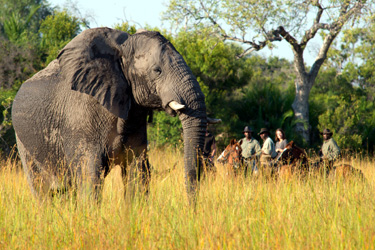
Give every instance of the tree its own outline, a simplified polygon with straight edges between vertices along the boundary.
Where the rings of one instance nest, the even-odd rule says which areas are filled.
[[[295,85],[295,98],[292,106],[296,120],[301,122],[296,123],[296,131],[301,134],[308,145],[310,141],[309,112],[308,100],[310,92],[320,69],[327,57],[328,51],[332,43],[339,34],[345,24],[351,21],[358,21],[360,16],[371,10],[374,6],[373,1],[359,0],[262,0],[228,0],[224,1],[216,0],[196,0],[192,1],[182,0],[171,0],[168,9],[164,14],[164,18],[171,20],[173,24],[184,25],[185,29],[204,27],[210,27],[213,34],[223,39],[238,42],[244,45],[243,52],[237,56],[242,57],[252,52],[257,51],[267,46],[272,48],[275,41],[285,40],[291,47],[294,57],[294,70],[296,74]],[[321,35],[323,40],[316,58],[311,67],[306,67],[303,54],[308,44],[317,34]]]
[[[1,34],[6,36],[10,41],[20,43],[21,41],[26,43],[30,42],[27,35],[33,35],[37,34],[40,26],[40,21],[52,13],[52,9],[49,6],[47,0],[0,0],[0,20]]]
[[[8,90],[2,90],[0,93],[0,117],[1,121],[0,126],[0,154],[4,154],[9,155],[10,152],[11,154],[11,149],[16,142],[15,135],[12,125],[10,112],[12,103],[15,96],[16,92],[13,88]]]
[[[324,113],[319,116],[319,130],[322,131],[326,128],[330,128],[336,136],[336,140],[340,148],[345,149],[357,150],[365,149],[365,138],[367,138],[369,134],[369,126],[367,126],[368,118],[373,105],[369,106],[365,99],[356,99],[353,97],[347,100],[338,96],[333,96],[332,101],[336,102],[335,108],[329,109]]]
[[[61,11],[56,11],[51,15],[47,16],[41,23],[39,31],[42,35],[41,40],[41,48],[46,57],[44,65],[45,66],[50,62],[57,57],[59,51],[69,42],[82,31],[80,26],[83,22],[78,18],[70,14],[65,10]]]
[[[36,54],[36,51],[27,47],[19,45],[14,44],[4,37],[0,36],[0,88],[10,89],[14,85],[18,86],[35,72],[34,65],[35,61],[39,61]]]
[[[347,76],[350,79],[351,83],[360,87],[366,91],[368,100],[375,101],[375,72],[374,68],[375,62],[375,15],[372,16],[365,22],[368,26],[358,28],[344,31],[344,35],[342,41],[343,60],[345,60],[345,67],[343,67],[343,74]]]
[[[39,29],[41,20],[51,13],[51,10],[48,6],[45,0],[21,0],[17,1],[9,0],[0,0],[0,87],[9,89],[15,84],[17,87],[39,69],[40,61],[38,57],[39,39]]]
[[[120,24],[114,24],[116,25],[112,28],[126,32],[132,35],[136,33],[137,30],[135,26],[134,25],[130,25],[128,22],[124,22]]]

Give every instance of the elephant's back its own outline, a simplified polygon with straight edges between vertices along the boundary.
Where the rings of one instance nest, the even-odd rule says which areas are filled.
[[[44,154],[49,151],[48,146],[45,142],[51,131],[48,131],[51,120],[51,114],[49,110],[53,109],[52,105],[58,82],[58,71],[54,61],[52,66],[51,63],[47,68],[41,71],[22,84],[13,102],[12,109],[12,122],[17,136],[29,151],[30,154],[38,158],[38,155],[41,151]]]
[[[18,126],[22,125],[24,123],[28,123],[39,118],[42,118],[42,115],[45,110],[54,97],[55,90],[57,85],[59,81],[58,79],[59,69],[57,60],[54,60],[43,70],[37,73],[31,78],[22,84],[20,88],[15,97],[12,107],[12,118],[16,131],[20,129]]]

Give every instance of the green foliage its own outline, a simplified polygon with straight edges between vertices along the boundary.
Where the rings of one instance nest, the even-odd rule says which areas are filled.
[[[182,145],[182,132],[183,132],[181,123],[177,117],[172,117],[168,115],[164,112],[154,112],[153,123],[148,126],[148,137],[149,143],[153,146],[159,147],[171,145],[176,146]]]
[[[114,24],[116,25],[112,28],[123,31],[132,35],[133,34],[135,34],[137,30],[135,26],[134,25],[130,25],[128,22],[124,22],[120,24]]]
[[[15,84],[19,85],[21,83],[31,76],[36,70],[40,69],[40,58],[38,54],[38,43],[39,35],[38,31],[40,26],[40,20],[46,16],[50,11],[49,7],[45,4],[45,1],[35,0],[22,0],[18,1],[6,0],[1,0],[0,3],[0,59],[0,87],[5,88],[10,88]]]
[[[223,36],[242,37],[257,42],[268,37],[267,31],[281,25],[298,36],[298,31],[308,27],[308,15],[314,2],[299,1],[194,1],[176,0],[170,2],[169,9],[165,17],[188,25],[176,35],[151,27],[145,28],[160,32],[171,41],[189,65],[197,79],[205,96],[208,115],[212,117],[221,118],[224,123],[209,128],[216,134],[226,134],[222,140],[218,138],[219,146],[227,143],[229,139],[242,137],[242,128],[247,125],[252,126],[256,132],[262,127],[267,127],[273,131],[280,127],[286,131],[287,138],[302,143],[301,136],[293,132],[296,121],[291,107],[295,94],[294,82],[296,78],[293,65],[289,61],[275,57],[265,58],[257,56],[239,56],[247,49],[235,43],[222,40]],[[320,130],[327,127],[335,132],[335,138],[341,148],[356,151],[363,149],[374,150],[375,138],[375,112],[373,112],[375,96],[374,54],[375,34],[374,16],[366,22],[370,25],[345,30],[342,43],[333,44],[328,55],[330,59],[323,66],[311,91],[309,102],[310,124],[312,132],[311,137],[314,146],[321,144]],[[0,109],[2,120],[0,135],[3,151],[14,144],[10,116],[10,104],[13,99],[17,89],[25,80],[44,67],[55,58],[59,50],[81,31],[86,22],[65,10],[61,11],[51,9],[46,0],[0,0]],[[169,116],[164,112],[155,112],[154,123],[148,127],[149,141],[153,146],[181,145],[182,128],[178,118]],[[113,27],[131,34],[136,33],[136,27],[128,23],[119,23]],[[326,22],[337,14],[331,9],[331,16],[324,16]],[[208,17],[217,17],[215,26]],[[341,0],[328,2],[340,4]],[[201,2],[205,4],[206,9],[201,8]],[[194,25],[189,25],[194,18]]]
[[[83,23],[80,19],[71,15],[65,10],[63,11],[56,11],[51,15],[47,16],[41,23],[40,32],[42,36],[41,41],[41,50],[45,53],[46,57],[45,66],[50,62],[57,57],[59,51],[71,40],[82,31],[81,30],[80,26]]]
[[[168,9],[164,14],[164,18],[171,21],[173,25],[188,30],[193,30],[201,32],[202,28],[209,31],[211,36],[242,43],[243,47],[241,55],[245,55],[254,51],[258,51],[266,46],[273,47],[272,42],[284,40],[291,45],[296,61],[295,73],[298,77],[294,79],[297,90],[295,94],[294,111],[298,112],[300,121],[297,125],[299,131],[309,132],[309,116],[305,111],[309,110],[308,103],[310,90],[315,81],[316,74],[327,57],[327,51],[336,37],[340,32],[343,26],[350,22],[354,24],[363,15],[369,14],[374,5],[373,1],[366,1],[359,3],[355,0],[343,0],[321,1],[290,0],[284,1],[265,0],[261,1],[249,0],[233,0],[229,1],[209,0],[173,0],[168,4]],[[307,45],[318,33],[323,39],[327,38],[320,48],[318,59],[314,64],[313,71],[309,72],[307,67],[303,65],[303,53]],[[331,49],[329,55],[335,63],[337,68],[342,68],[342,53],[338,50]],[[311,141],[307,133],[302,133],[306,142]],[[287,32],[279,32],[283,29]]]
[[[258,79],[252,79],[250,84],[240,92],[232,102],[230,106],[231,116],[229,119],[235,132],[237,138],[242,136],[242,130],[246,125],[250,125],[257,132],[263,127],[271,128],[271,133],[275,131],[278,128],[283,128],[285,131],[288,139],[299,142],[302,139],[296,134],[292,132],[295,124],[293,117],[294,113],[290,108],[294,98],[294,89],[291,85],[288,89],[281,89],[277,83],[264,79],[259,74]]]
[[[0,117],[1,121],[0,128],[0,153],[6,153],[6,154],[10,153],[11,149],[16,142],[15,137],[14,131],[12,126],[11,115],[11,105],[16,94],[16,90],[14,89],[7,90],[1,89],[0,94],[0,104],[1,102],[0,110],[1,114]]]
[[[14,132],[11,125],[10,112],[13,99],[20,85],[27,79],[39,70],[46,66],[46,59],[47,63],[55,58],[59,50],[76,35],[80,32],[79,26],[81,22],[78,18],[70,15],[65,11],[61,12],[57,11],[54,13],[45,0],[0,0],[0,70],[0,100],[1,104],[0,109],[2,113],[2,122],[0,125],[0,142],[2,152],[9,152],[11,147],[15,144]]]
[[[199,82],[202,90],[206,98],[207,111],[209,115],[219,118],[224,118],[228,110],[227,104],[230,100],[231,92],[246,85],[252,74],[252,70],[248,66],[246,58],[236,59],[236,55],[240,54],[241,49],[238,45],[225,43],[221,40],[208,35],[206,29],[199,32],[180,32],[177,37],[172,41],[174,45],[184,58]]]
[[[52,9],[49,6],[47,0],[16,0],[18,1],[10,0],[0,0],[0,26],[2,27],[1,32],[5,32],[10,40],[19,42],[22,34],[37,34],[40,26],[40,20],[43,20],[44,18],[52,13]],[[24,38],[23,41],[28,42]]]
[[[283,59],[273,58],[266,59],[253,56],[246,59],[246,68],[251,71],[251,77],[247,78],[247,83],[244,87],[239,87],[227,95],[225,99],[225,106],[223,109],[223,122],[229,124],[229,128],[225,131],[229,134],[229,139],[234,137],[238,138],[243,136],[242,132],[244,127],[247,125],[251,126],[257,133],[262,127],[266,127],[273,131],[280,127],[284,129],[289,139],[299,140],[299,136],[294,134],[292,130],[294,126],[293,112],[291,106],[294,97],[293,74],[290,70],[291,63]]]
[[[351,74],[347,71],[342,74],[338,74],[336,68],[329,68],[322,71],[318,77],[315,87],[312,91],[310,101],[310,110],[311,124],[313,127],[313,140],[315,144],[321,144],[321,139],[318,132],[326,128],[332,129],[335,139],[340,147],[345,150],[360,151],[373,150],[374,136],[373,128],[375,124],[373,118],[373,113],[374,103],[367,98],[368,94],[368,89],[359,87],[352,84],[353,79]]]
[[[373,100],[375,99],[375,72],[374,68],[375,62],[375,14],[366,20],[368,26],[364,27],[349,29],[345,31],[342,40],[343,48],[345,49],[347,61],[344,68],[343,72],[352,83],[366,90],[368,99]]]
[[[3,23],[4,32],[10,41],[14,43],[19,43],[17,44],[28,42],[28,39],[27,39],[30,35],[28,29],[31,20],[40,7],[40,6],[36,5],[32,6],[31,10],[27,17],[25,18],[20,15],[20,13],[13,12]]]
[[[4,37],[0,36],[0,88],[8,89],[15,85],[18,86],[28,78],[35,72],[35,68],[39,61],[36,51],[32,48],[20,45],[15,44],[10,41]]]
[[[232,43],[228,44],[219,39],[209,36],[206,30],[202,30],[199,32],[180,32],[173,42],[174,45],[184,58],[192,70],[196,77],[200,78],[202,84],[206,86],[211,90],[217,89],[224,90],[231,90],[245,85],[248,79],[251,75],[251,70],[246,70],[246,59],[241,59],[237,60],[235,56],[241,53],[241,47]]]
[[[318,128],[321,132],[325,128],[330,128],[334,133],[335,138],[340,148],[347,149],[357,150],[361,150],[363,145],[363,139],[366,138],[366,119],[364,119],[367,115],[368,109],[365,100],[349,100],[341,99],[337,96],[336,96],[337,107],[333,109],[328,109],[326,112],[319,116],[319,124]]]

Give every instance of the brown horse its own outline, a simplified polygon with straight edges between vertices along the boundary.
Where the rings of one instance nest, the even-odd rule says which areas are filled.
[[[242,164],[242,151],[241,144],[235,139],[231,139],[230,143],[229,144],[221,154],[218,158],[217,160],[222,163],[226,163],[230,165],[234,169],[239,169]]]
[[[318,161],[316,162],[309,161],[305,150],[299,147],[292,141],[286,145],[284,150],[278,159],[279,166],[279,172],[282,176],[286,174],[288,175],[293,173],[297,171],[303,174],[307,173],[311,170],[333,175],[337,175],[347,177],[353,174],[363,178],[362,170],[357,169],[352,166],[348,164],[340,164],[334,165],[332,169],[326,167],[323,162]]]
[[[303,173],[301,174],[306,174],[309,170],[309,164],[307,156],[305,150],[297,146],[296,145],[293,141],[290,141],[286,146],[280,155],[276,160],[277,169],[276,171],[279,175],[284,176],[289,176],[296,172]]]
[[[305,168],[308,167],[308,159],[305,150],[297,146],[294,142],[295,141],[290,141],[286,146],[281,154],[277,160],[282,165],[299,165]]]

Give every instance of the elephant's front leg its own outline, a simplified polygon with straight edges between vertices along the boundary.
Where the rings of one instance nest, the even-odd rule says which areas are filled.
[[[138,187],[140,192],[145,193],[143,194],[148,194],[149,185],[151,177],[151,169],[147,153],[147,149],[143,150],[141,154],[137,157],[135,161],[138,181],[140,184]]]
[[[147,139],[146,122],[144,119],[144,123],[140,124],[134,128],[134,126],[130,126],[127,123],[126,129],[127,133],[124,137],[124,148],[125,158],[122,165],[122,176],[126,191],[125,196],[131,198],[137,193],[142,195],[148,193],[149,184],[151,175],[150,170],[150,165],[148,160],[147,149]]]
[[[125,164],[121,164],[122,170],[122,177],[125,188],[125,200],[132,200],[136,194],[144,195],[148,193],[149,185],[151,176],[150,167],[149,161],[148,161],[146,145],[135,148],[128,148],[125,150],[127,155]]]
[[[120,156],[115,158],[118,162],[115,164],[119,164],[122,168],[122,177],[125,188],[125,198],[132,198],[137,193],[143,194],[148,193],[148,188],[150,180],[150,166],[147,154],[147,116],[149,112],[148,110],[141,107],[134,103],[130,112],[127,120],[118,119],[116,127],[116,130],[119,140],[115,139],[113,141],[113,148],[117,148],[122,149],[116,155]],[[117,147],[116,145],[121,145],[121,147]]]

